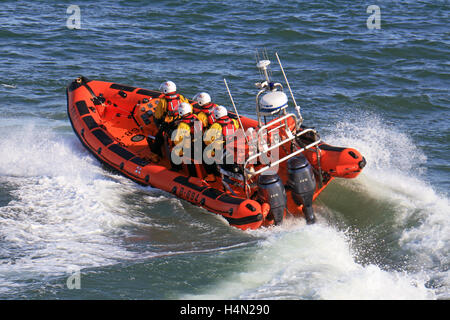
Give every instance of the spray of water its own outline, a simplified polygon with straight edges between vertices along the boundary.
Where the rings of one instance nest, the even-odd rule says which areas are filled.
[[[357,262],[358,253],[352,245],[352,234],[330,225],[320,216],[330,210],[325,205],[316,207],[319,221],[315,226],[307,226],[300,219],[288,219],[282,226],[248,232],[258,240],[249,257],[233,275],[206,288],[202,294],[181,298],[260,299],[432,299],[449,297],[448,259],[449,237],[448,198],[437,193],[427,181],[424,172],[417,171],[417,163],[424,164],[427,158],[405,134],[384,124],[382,120],[371,115],[354,122],[341,122],[323,139],[331,144],[356,147],[367,158],[368,164],[361,176],[351,181],[335,181],[342,187],[365,193],[374,198],[395,203],[395,228],[399,231],[398,246],[414,255],[418,264],[410,270],[390,270],[374,263],[362,264]],[[124,259],[140,259],[143,255],[128,250],[120,243],[127,229],[121,227],[141,223],[126,214],[129,209],[123,200],[126,195],[136,190],[136,185],[123,178],[108,174],[74,137],[60,137],[55,131],[35,124],[18,127],[14,123],[12,127],[1,126],[0,180],[3,185],[8,186],[10,201],[0,208],[0,293],[7,294],[26,285],[28,280],[67,274],[68,268],[74,265],[83,268],[113,264]],[[412,215],[419,222],[410,224]]]
[[[204,294],[184,296],[196,299],[274,299],[432,299],[448,297],[448,288],[449,208],[447,199],[436,192],[424,178],[424,171],[417,171],[417,164],[425,164],[426,158],[407,135],[387,125],[378,117],[367,114],[360,117],[355,122],[340,122],[324,140],[334,145],[351,146],[359,150],[368,160],[368,165],[361,176],[354,180],[336,182],[342,188],[347,188],[379,200],[395,204],[394,212],[395,230],[399,231],[398,246],[416,258],[417,264],[409,270],[397,270],[372,263],[360,264],[357,258],[359,253],[352,245],[352,233],[329,225],[320,215],[330,210],[326,207],[318,208],[319,223],[313,226],[307,226],[299,220],[287,220],[282,226],[266,230],[252,231],[264,239],[243,267],[243,271],[238,271],[230,277],[205,290]],[[419,222],[413,226],[409,222],[412,215],[419,215]],[[439,281],[439,285],[433,286],[432,281]]]
[[[388,126],[379,116],[372,114],[362,114],[356,122],[340,122],[327,139],[333,144],[353,146],[363,153],[369,160],[362,178],[345,184],[355,189],[362,188],[377,199],[386,200],[395,204],[395,227],[402,232],[398,241],[401,248],[415,256],[416,265],[414,270],[424,278],[424,273],[429,278],[429,282],[435,287],[435,291],[439,298],[448,299],[450,295],[449,257],[450,253],[450,208],[447,196],[436,190],[427,179],[426,170],[427,157],[406,134],[393,127]]]
[[[41,282],[50,276],[67,274],[69,268],[75,266],[82,268],[111,264],[125,258],[132,258],[133,254],[122,247],[115,236],[121,226],[133,224],[126,214],[126,208],[122,204],[122,197],[132,190],[132,185],[107,174],[101,167],[79,144],[74,138],[60,137],[50,129],[33,125],[25,125],[24,127],[2,128],[0,146],[0,181],[4,186],[8,186],[10,201],[0,208],[0,287],[5,294],[16,288],[26,284],[31,278]]]

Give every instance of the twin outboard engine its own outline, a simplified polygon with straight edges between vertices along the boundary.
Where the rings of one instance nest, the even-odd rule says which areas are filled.
[[[271,172],[263,172],[258,178],[258,198],[260,201],[269,203],[270,209],[268,217],[273,216],[274,221],[276,225],[280,225],[282,221],[284,216],[284,211],[286,207],[287,202],[285,189],[283,183],[277,173]]]
[[[308,224],[311,224],[315,222],[315,218],[312,206],[313,197],[316,186],[316,182],[312,167],[306,158],[300,154],[301,155],[289,159],[287,165],[289,177],[288,180],[288,185],[292,192],[293,201],[298,205],[303,205],[303,213]]]

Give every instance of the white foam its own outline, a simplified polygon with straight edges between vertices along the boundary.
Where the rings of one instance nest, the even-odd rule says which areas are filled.
[[[440,287],[437,291],[439,298],[449,299],[450,295],[450,278],[448,274],[450,250],[450,207],[446,195],[440,193],[428,182],[426,174],[426,167],[427,157],[406,134],[388,125],[379,117],[373,114],[364,114],[355,122],[343,122],[337,125],[333,133],[324,140],[335,145],[351,146],[360,151],[367,159],[367,166],[357,180],[337,181],[347,187],[364,191],[376,198],[391,202],[395,211],[395,224],[402,234],[399,240],[399,244],[403,249],[408,250],[417,257],[418,277],[424,273],[432,279],[439,279]],[[420,224],[412,227],[407,224],[413,218],[418,220]]]
[[[6,88],[10,88],[14,89],[18,87],[15,85],[8,84],[2,83],[1,85]]]
[[[248,258],[235,273],[206,289],[203,294],[182,297],[198,299],[306,299],[429,299],[449,297],[448,290],[449,207],[447,198],[437,193],[424,179],[422,173],[415,172],[415,163],[423,163],[427,160],[407,136],[371,116],[371,126],[367,126],[364,118],[360,123],[340,123],[331,136],[323,138],[331,144],[356,147],[367,159],[369,164],[356,180],[335,182],[356,190],[362,190],[375,197],[396,203],[396,224],[402,235],[399,240],[399,246],[415,253],[423,269],[415,272],[386,271],[375,265],[362,265],[355,262],[356,253],[352,251],[351,236],[330,226],[320,219],[318,224],[307,227],[302,219],[287,220],[282,226],[248,232],[260,240],[256,248],[240,247],[229,250],[249,250]],[[32,278],[40,280],[46,277],[66,274],[70,266],[85,268],[117,263],[123,259],[139,259],[146,256],[128,251],[114,235],[125,230],[120,226],[139,224],[139,219],[128,217],[123,198],[137,187],[124,178],[106,173],[74,137],[61,137],[43,126],[26,125],[21,128],[1,126],[0,131],[3,138],[0,142],[0,181],[11,186],[13,200],[0,209],[0,237],[2,241],[0,267],[0,293],[7,293],[21,286],[21,281]],[[430,290],[424,286],[430,278],[439,280],[442,285],[440,290]],[[412,227],[405,226],[411,215],[419,215],[420,225]],[[145,195],[143,201],[151,203],[165,198]]]
[[[0,286],[3,290],[14,289],[24,279],[44,279],[49,276],[65,274],[70,266],[76,265],[79,269],[115,263],[126,258],[131,258],[135,255],[125,249],[114,235],[121,226],[136,223],[126,216],[127,207],[123,205],[123,197],[132,190],[133,185],[124,179],[106,174],[96,160],[83,149],[75,137],[69,138],[60,137],[49,129],[38,128],[34,125],[26,125],[21,128],[2,130],[0,165],[0,180],[11,187],[12,201],[0,208],[0,236],[2,240],[2,246],[0,270]]]
[[[254,252],[250,252],[247,261],[242,264],[243,271],[238,271],[206,291],[204,294],[183,296],[182,298],[195,299],[430,299],[434,298],[433,292],[425,288],[423,282],[400,273],[389,273],[374,265],[364,267],[354,262],[354,253],[350,250],[349,241],[345,234],[321,223],[309,227],[297,219],[282,226],[265,230],[252,231],[257,235],[267,237]]]
[[[302,220],[287,220],[282,226],[266,230],[259,230],[254,233],[265,238],[254,252],[249,252],[249,258],[242,266],[243,270],[238,271],[212,287],[206,288],[203,294],[184,296],[195,299],[379,299],[425,299],[448,298],[449,214],[448,199],[437,193],[425,179],[424,171],[417,171],[426,161],[426,157],[414,144],[408,136],[397,129],[386,125],[382,119],[372,114],[362,115],[356,122],[342,122],[331,130],[332,134],[323,137],[326,142],[333,145],[354,147],[366,157],[368,163],[362,174],[355,180],[338,180],[334,182],[358,192],[364,192],[371,197],[395,204],[395,228],[400,231],[399,245],[404,250],[410,250],[418,260],[418,264],[407,271],[393,271],[373,264],[363,265],[356,262],[357,252],[352,252],[352,235],[335,229],[320,219],[320,207],[318,212],[319,224],[307,227]],[[437,278],[443,286],[439,289],[430,289],[427,282]],[[407,223],[413,215],[419,215],[420,225],[413,227]]]

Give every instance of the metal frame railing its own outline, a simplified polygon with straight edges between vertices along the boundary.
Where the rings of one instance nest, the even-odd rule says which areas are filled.
[[[290,153],[282,158],[268,164],[256,171],[250,171],[246,168],[251,164],[253,164],[255,160],[273,150],[278,148],[309,132],[317,133],[314,129],[310,128],[300,131],[295,134],[292,133],[288,126],[287,121],[290,117],[294,118],[295,123],[297,124],[297,118],[292,112],[271,122],[261,127],[258,131],[257,135],[258,139],[265,134],[268,135],[268,133],[273,131],[268,131],[266,130],[278,123],[285,121],[285,124],[277,127],[278,128],[285,127],[287,138],[268,147],[262,147],[263,150],[251,155],[244,163],[244,172],[253,176],[260,174],[295,156],[304,151],[317,145],[321,142],[321,138],[305,146]]]

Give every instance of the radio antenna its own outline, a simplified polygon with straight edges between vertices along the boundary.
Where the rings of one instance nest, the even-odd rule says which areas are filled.
[[[280,60],[277,51],[275,54],[279,64],[284,77],[286,83],[290,92],[295,108],[299,117],[300,125],[303,121],[303,119],[300,111],[300,107],[297,104],[290,86],[287,78]]]
[[[248,137],[246,136],[244,128],[241,121],[240,116],[235,105],[234,101],[228,86],[226,79],[224,77],[224,82],[229,95],[231,101],[234,108],[236,114],[238,118],[239,123],[243,132],[246,142],[249,143]]]

